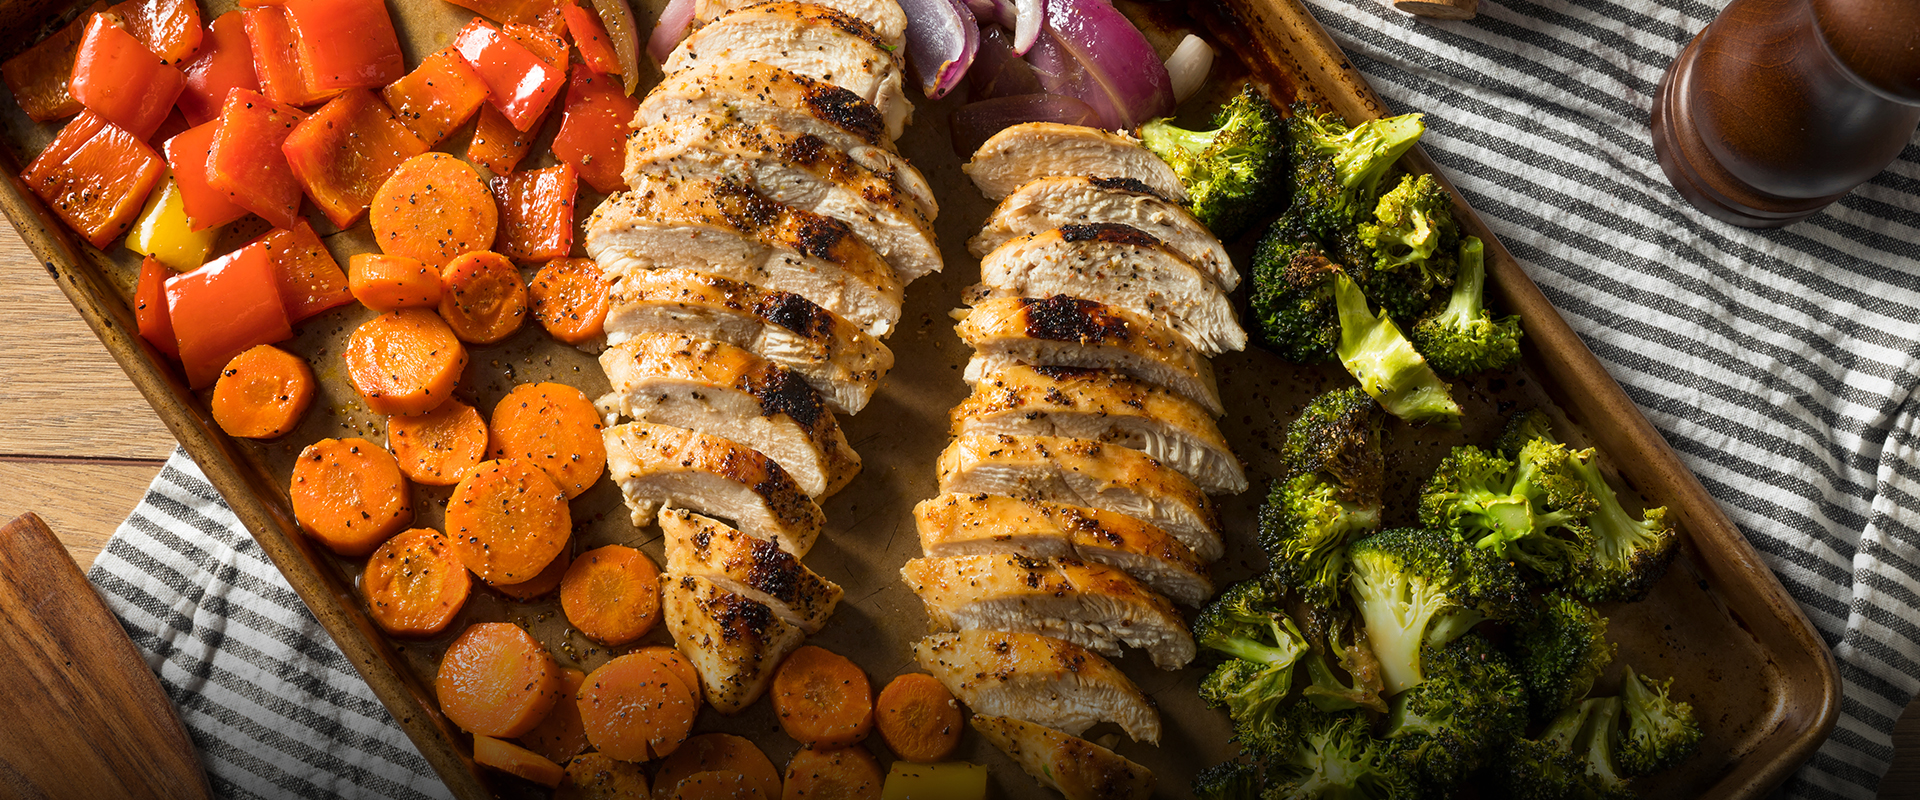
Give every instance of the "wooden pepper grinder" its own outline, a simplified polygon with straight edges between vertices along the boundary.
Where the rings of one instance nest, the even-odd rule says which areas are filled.
[[[1779,227],[1808,218],[1882,171],[1911,139],[1920,120],[1920,0],[1734,0],[1680,54],[1665,74],[1654,102],[1651,122],[1655,151],[1670,182],[1683,197],[1710,216],[1744,227]]]

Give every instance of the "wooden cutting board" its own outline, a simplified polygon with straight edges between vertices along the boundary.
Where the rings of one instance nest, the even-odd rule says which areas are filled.
[[[67,551],[38,517],[28,512],[0,527],[0,798],[207,798],[211,795],[197,755],[175,710],[135,647]]]

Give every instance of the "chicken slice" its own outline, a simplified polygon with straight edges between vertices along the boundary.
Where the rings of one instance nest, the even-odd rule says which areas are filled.
[[[976,714],[1012,717],[1077,735],[1098,722],[1114,721],[1136,741],[1158,744],[1162,726],[1155,707],[1121,671],[1099,655],[1067,641],[1033,633],[974,630],[931,634],[913,645],[915,660]]]
[[[893,179],[918,201],[929,218],[938,214],[938,204],[924,176],[897,153],[876,107],[840,87],[759,62],[717,62],[669,76],[643,98],[635,118],[637,125],[647,125],[702,114],[719,115],[744,124],[765,126],[800,134],[810,134],[845,152],[857,162]]]
[[[881,39],[891,46],[898,47],[903,44],[907,21],[906,15],[895,0],[819,0],[817,4],[846,14],[867,23]],[[695,0],[694,24],[699,25],[710,23],[731,12],[763,4],[769,0]]]
[[[884,336],[896,326],[904,293],[890,266],[843,222],[771,200],[732,178],[686,181],[648,178],[632,182],[633,190],[611,196],[594,211],[586,225],[585,249],[617,283],[624,274],[647,269],[681,268],[795,294],[851,320],[873,336]]]
[[[1022,434],[1091,439],[1140,450],[1181,472],[1209,494],[1237,494],[1249,488],[1244,470],[1211,416],[1196,404],[1166,389],[1114,371],[1087,368],[1014,365],[979,378],[967,400],[950,410],[951,433]]]
[[[962,169],[988,198],[999,202],[1024,185],[1039,178],[1051,176],[1089,176],[1105,178],[1129,178],[1141,182],[1157,194],[1176,202],[1185,202],[1188,196],[1183,184],[1169,166],[1132,136],[1083,126],[1046,122],[1031,122],[1007,127],[984,142]]]
[[[1058,791],[1068,800],[1143,800],[1152,796],[1157,781],[1149,770],[1099,745],[1035,724],[1007,717],[975,714],[970,721],[976,731],[1015,761],[1031,776],[1043,785]]]
[[[1151,234],[1189,260],[1229,292],[1241,281],[1222,243],[1186,209],[1163,198],[1144,183],[1130,178],[1108,178],[1073,175],[1041,177],[1022,186],[999,203],[979,234],[969,240],[969,253],[981,258],[1013,238],[1076,223],[1121,223]]]
[[[902,568],[903,579],[923,601],[936,628],[943,630],[986,630],[1028,632],[1060,638],[1111,656],[1119,656],[1121,644],[1146,650],[1158,668],[1174,670],[1191,661],[1196,651],[1194,641],[1171,602],[1116,569],[1069,559],[1039,559],[1007,554],[911,559]]]
[[[932,226],[924,211],[891,179],[861,165],[817,136],[784,132],[775,128],[733,123],[722,117],[706,115],[676,119],[643,127],[629,135],[625,174],[629,184],[637,187],[645,176],[679,180],[708,180],[744,176],[769,199],[841,221],[885,259],[903,284],[941,269],[941,258]]]
[[[773,609],[781,618],[811,634],[819,631],[831,616],[842,596],[842,588],[805,567],[798,559],[773,544],[686,509],[663,508],[658,519],[666,538],[667,573],[700,576],[724,589]]]
[[[938,557],[1006,553],[1038,558],[1062,557],[1103,564],[1121,570],[1177,602],[1198,608],[1214,591],[1203,565],[1191,549],[1159,528],[1126,515],[1084,506],[994,495],[954,493],[923,501],[915,506],[914,515],[925,555]]]
[[[1192,400],[1216,416],[1224,412],[1209,362],[1182,338],[1149,319],[1087,299],[1062,295],[1044,299],[1024,298],[994,298],[975,303],[956,327],[959,337],[977,352],[965,370],[965,380],[973,385],[1013,363],[1111,369],[1169,389]]]
[[[636,527],[649,523],[661,505],[691,508],[708,515],[730,520],[748,533],[766,539],[799,558],[804,556],[824,526],[824,513],[783,468],[762,453],[723,438],[671,426],[640,422],[606,427],[603,434],[608,454],[608,475],[621,488]]]
[[[1247,339],[1227,295],[1213,279],[1196,269],[1186,258],[1143,231],[1117,223],[1076,223],[1010,240],[986,256],[981,265],[981,285],[969,289],[969,300],[984,297],[1042,297],[1066,295],[1090,299],[1153,319],[1183,336],[1206,356],[1245,349]]]
[[[861,470],[861,460],[848,444],[837,420],[816,391],[794,373],[741,348],[728,344],[677,334],[643,334],[604,350],[598,358],[612,390],[600,403],[603,411],[641,421],[687,428],[738,442],[762,453],[781,465],[807,494],[817,499],[836,493]]]
[[[831,8],[800,2],[771,2],[730,13],[690,34],[669,56],[662,70],[669,75],[704,64],[738,61],[761,62],[840,86],[874,105],[882,115],[890,139],[898,139],[914,111],[905,90],[903,49],[886,42],[868,23]]]
[[[1130,516],[1160,528],[1188,546],[1202,560],[1209,563],[1223,555],[1217,512],[1205,494],[1187,478],[1139,451],[1088,440],[1046,436],[964,435],[956,437],[939,457],[937,464],[941,492],[983,493],[1088,506]]]
[[[766,604],[725,589],[714,581],[701,576],[666,573],[662,577],[662,617],[678,649],[687,656],[699,674],[707,703],[722,714],[731,714],[747,708],[765,692],[779,664],[804,641],[805,631],[784,620]]]
[[[845,319],[799,295],[687,270],[663,268],[629,270],[614,280],[605,326],[609,345],[647,334],[683,334],[736,345],[801,375],[836,412],[854,414],[865,406],[893,364],[893,355],[886,346]]]

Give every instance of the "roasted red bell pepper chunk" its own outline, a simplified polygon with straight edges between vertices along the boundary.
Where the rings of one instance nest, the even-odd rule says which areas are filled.
[[[176,273],[156,259],[148,256],[143,261],[134,299],[134,310],[140,336],[158,350],[174,358],[179,358],[178,346],[173,331],[165,293],[165,281]]]
[[[194,270],[166,279],[166,294],[168,311],[189,385],[197,389],[213,384],[228,361],[253,346],[285,340],[293,336],[271,261],[264,247],[255,244],[244,247]]]
[[[301,189],[280,146],[306,115],[286,104],[275,102],[257,92],[241,89],[232,91],[224,103],[207,160],[207,181],[213,188],[225,193],[232,202],[260,216],[276,227],[291,228],[298,214],[301,197]]]
[[[410,73],[385,88],[381,95],[399,120],[431,147],[437,145],[486,103],[488,89],[456,51],[447,47],[430,55]]]
[[[572,39],[588,67],[601,74],[622,75],[624,71],[606,30],[597,13],[570,0],[561,6],[561,11]]]
[[[231,11],[213,20],[209,25],[197,54],[181,66],[186,78],[186,88],[178,99],[177,106],[190,124],[198,126],[217,118],[228,92],[236,88],[258,91],[260,87],[256,74],[244,18],[241,12]]]
[[[179,64],[196,53],[202,42],[204,34],[197,0],[125,0],[107,9],[122,18],[129,32],[168,64]]]
[[[543,261],[569,256],[575,227],[574,208],[577,191],[577,174],[570,164],[563,163],[557,166],[492,178],[489,184],[499,209],[499,225],[496,248],[514,260]]]
[[[637,110],[638,101],[626,95],[620,80],[577,64],[573,68],[567,91],[561,126],[551,145],[552,151],[557,158],[574,166],[582,179],[603,194],[626,187],[622,175],[625,153],[625,136]]]
[[[492,104],[482,106],[477,118],[474,132],[465,157],[470,162],[483,165],[497,175],[510,174],[526,155],[538,133],[538,125],[527,131],[518,131]]]
[[[276,101],[295,106],[309,106],[338,95],[338,90],[324,90],[310,85],[301,67],[299,48],[284,8],[278,5],[262,5],[242,10],[256,74],[265,95]]]
[[[63,128],[53,141],[30,163],[21,178],[50,209],[94,246],[103,248],[132,224],[164,170],[161,159],[145,142],[90,111],[83,111]]]
[[[55,33],[0,64],[0,80],[4,80],[16,102],[28,116],[37,122],[46,122],[74,115],[83,108],[71,95],[68,86],[77,54],[87,25],[94,13],[105,7],[103,3],[96,4]]]
[[[302,219],[292,230],[275,229],[248,246],[264,248],[274,268],[277,288],[290,323],[297,324],[322,312],[350,303],[353,299],[346,276],[336,261],[307,222]]]
[[[363,89],[350,89],[300,123],[282,145],[282,152],[308,197],[340,228],[348,227],[366,210],[375,192],[402,162],[429,149],[425,142],[408,130],[376,96]]]
[[[208,162],[218,126],[217,120],[185,131],[167,140],[163,149],[193,230],[198,231],[236,221],[250,213],[247,208],[238,204],[224,191],[214,188],[208,179]]]
[[[144,140],[150,138],[170,112],[185,86],[185,76],[177,69],[168,65],[126,30],[119,15],[105,12],[93,16],[84,32],[68,89],[74,99],[106,120]]]
[[[515,129],[524,132],[532,130],[560,89],[566,78],[564,60],[557,65],[486,21],[474,18],[455,38],[453,46],[490,89],[489,102],[505,116]]]
[[[406,74],[405,59],[384,0],[286,0],[284,7],[298,42],[302,69],[308,86],[321,90],[382,87]]]
[[[527,24],[508,23],[500,27],[502,32],[515,42],[528,49],[548,64],[563,70],[567,68],[569,43],[565,36],[565,24],[558,8],[554,8]]]

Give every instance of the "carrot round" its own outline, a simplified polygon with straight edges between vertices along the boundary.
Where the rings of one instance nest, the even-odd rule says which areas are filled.
[[[466,567],[491,584],[514,584],[534,579],[567,545],[572,523],[566,497],[543,472],[519,459],[485,461],[468,470],[451,495],[445,512],[447,532]]]
[[[234,437],[264,439],[281,436],[296,427],[314,397],[316,383],[312,370],[303,358],[263,343],[236,355],[224,367],[215,385],[211,401],[212,416],[223,431]]]
[[[656,775],[655,786],[667,800],[766,800],[766,796],[757,786],[755,782],[740,774],[728,771],[703,771],[685,777],[670,785],[663,779]]]
[[[842,747],[829,749],[804,748],[796,752],[788,765],[783,784],[782,800],[819,800],[826,797],[835,800],[878,800],[882,795],[884,776],[875,760],[865,749],[858,747]]]
[[[512,599],[522,601],[530,601],[546,595],[557,589],[572,561],[567,549],[563,548],[534,578],[523,582],[510,584],[501,584],[487,583],[488,587]]]
[[[586,749],[587,743],[576,700],[586,674],[576,669],[562,668],[554,705],[543,720],[520,738],[521,745],[557,763],[564,763]]]
[[[808,645],[795,650],[779,667],[773,682],[773,706],[782,728],[791,738],[813,748],[840,748],[856,743],[868,736],[873,724],[873,696],[866,674],[849,659],[817,646]]]
[[[430,637],[440,634],[461,610],[471,591],[472,578],[447,539],[438,531],[423,528],[405,531],[384,542],[370,557],[361,582],[373,621],[387,633],[398,636]]]
[[[490,455],[494,458],[522,458],[540,467],[572,498],[580,495],[598,481],[604,471],[606,459],[601,420],[593,405],[579,389],[559,383],[519,384],[495,406],[490,423]]]
[[[655,787],[662,791],[672,791],[686,779],[699,773],[721,771],[740,775],[765,798],[772,800],[780,796],[781,779],[779,771],[763,752],[749,740],[736,735],[724,733],[709,733],[692,737],[664,761],[655,778]]]
[[[614,659],[589,674],[577,701],[588,740],[599,751],[616,759],[642,761],[669,756],[688,736],[698,708],[680,680],[653,658],[631,653]]]
[[[549,713],[559,694],[561,672],[546,649],[526,631],[508,622],[476,623],[465,630],[446,651],[436,676],[435,687],[443,714],[462,729],[475,734],[504,738],[517,737],[529,731]]]
[[[341,440],[325,438],[303,449],[293,468],[289,493],[294,513],[303,530],[339,555],[354,557],[365,555],[410,523],[413,517],[409,484],[391,455],[385,449],[357,437]]]
[[[651,630],[660,618],[660,595],[659,572],[654,562],[639,550],[620,545],[609,545],[581,554],[567,571],[560,585],[560,602],[568,621],[590,639],[608,646],[619,646],[635,641]]]
[[[947,688],[932,676],[920,673],[910,673],[896,677],[881,692],[876,702],[875,726],[888,747],[901,759],[921,763],[939,762],[948,757],[958,745],[962,730],[962,719],[958,702]]]
[[[618,760],[598,752],[588,752],[575,757],[567,766],[566,777],[555,796],[557,800],[649,800],[650,796],[646,779],[639,764]]]
[[[650,654],[665,664],[680,678],[693,696],[696,706],[703,701],[703,686],[698,672],[689,659],[675,647],[666,645],[657,645],[638,649],[633,652]]]
[[[516,267],[505,256],[483,250],[462,254],[448,263],[442,276],[443,290],[438,309],[460,340],[476,344],[490,344],[503,340],[519,329],[526,315],[528,302],[527,289]]]
[[[474,760],[478,763],[550,787],[558,787],[565,775],[565,770],[550,759],[514,744],[484,735],[476,735],[474,745]]]
[[[349,380],[362,395],[371,411],[390,416],[411,416],[425,414],[450,398],[468,361],[466,351],[450,326],[431,310],[414,308],[385,313],[360,325],[350,337],[344,354]]]
[[[411,257],[374,253],[359,253],[349,257],[348,276],[349,289],[354,298],[370,308],[382,312],[408,308],[436,308],[443,292],[438,268]]]
[[[389,417],[388,422],[388,446],[405,474],[416,483],[439,486],[456,485],[464,473],[485,458],[488,433],[485,422],[473,407],[451,398],[427,414],[409,417]]]
[[[467,252],[490,248],[498,228],[498,209],[484,179],[466,162],[447,153],[430,152],[412,157],[396,168],[374,195],[369,211],[369,220],[377,245],[386,253],[413,258],[438,268]]]
[[[555,339],[568,344],[581,344],[599,337],[604,331],[604,323],[609,307],[609,283],[594,259],[568,259],[550,261],[537,272],[529,285],[529,296],[533,315]]]

